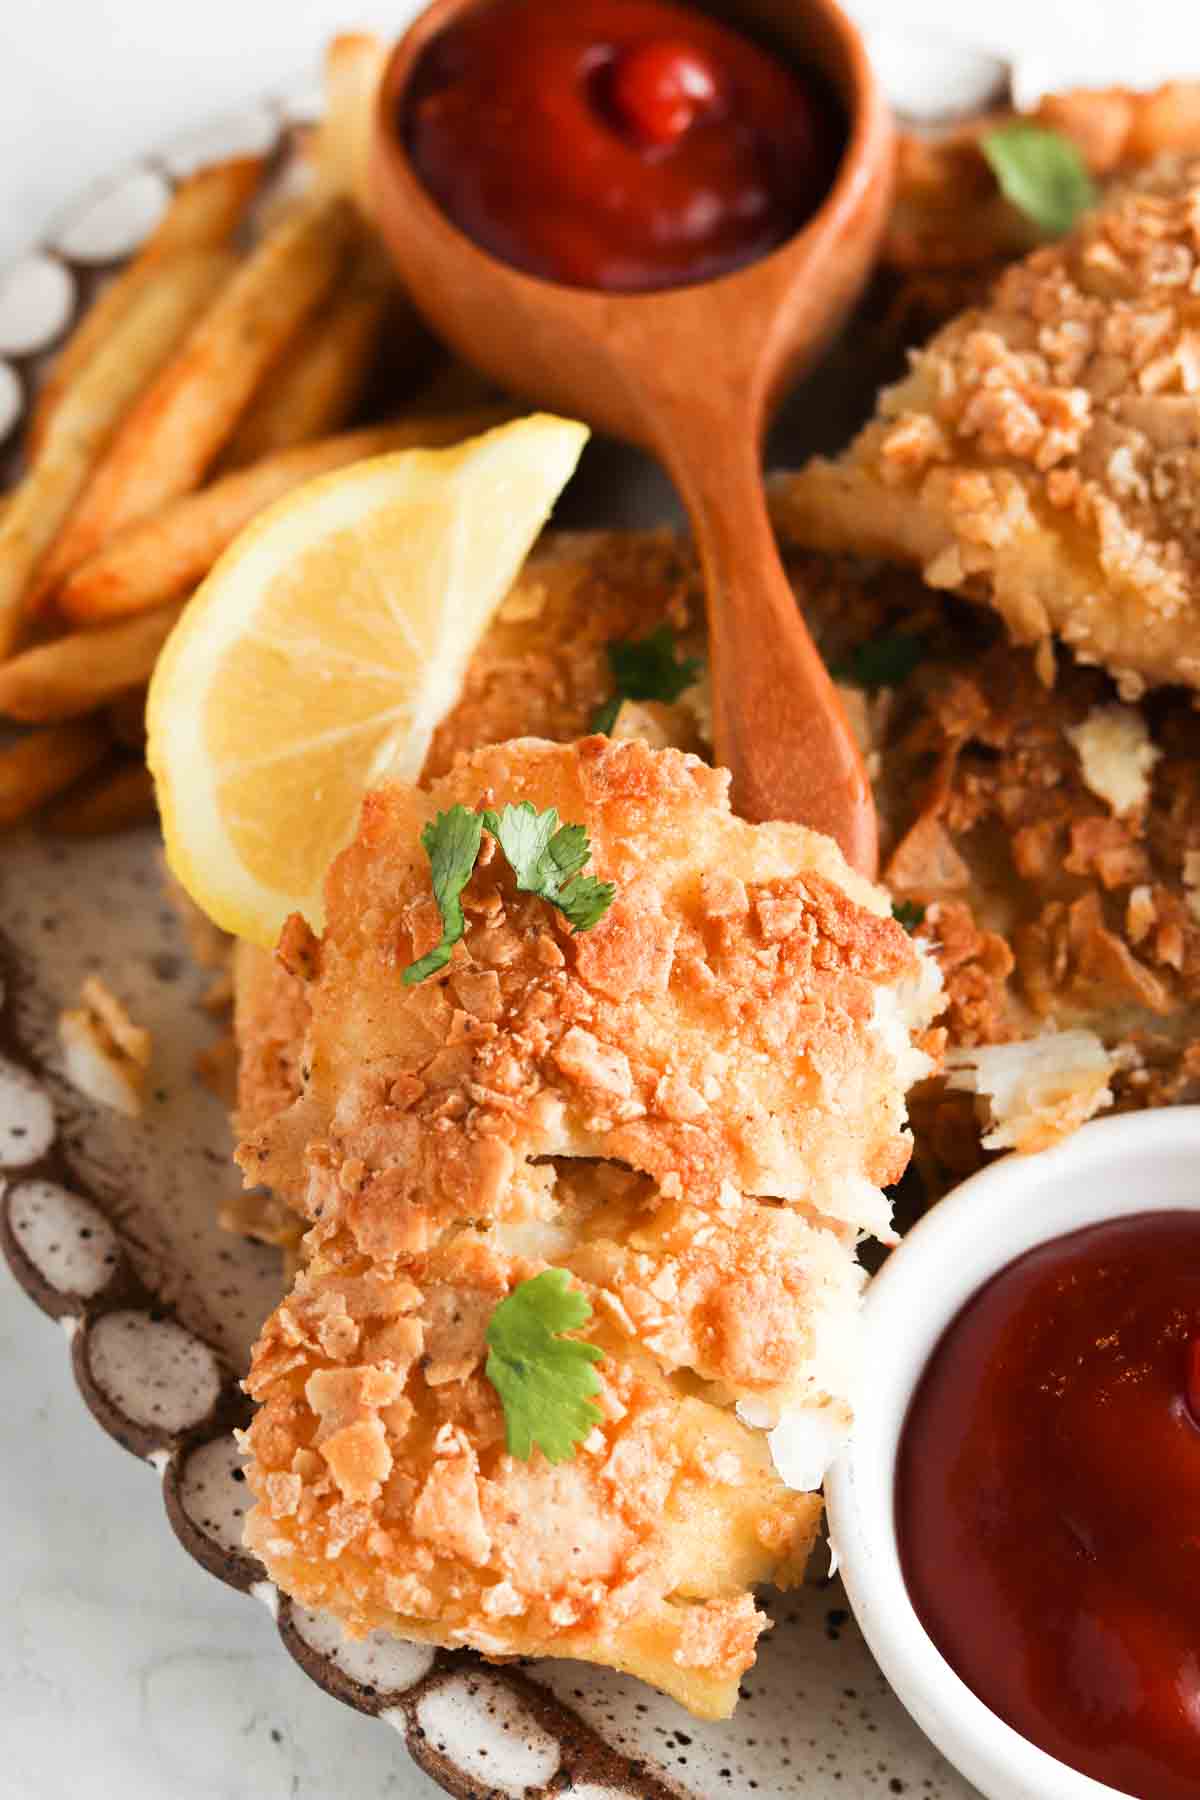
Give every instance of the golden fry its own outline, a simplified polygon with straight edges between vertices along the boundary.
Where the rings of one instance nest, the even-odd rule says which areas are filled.
[[[128,311],[148,281],[156,277],[165,259],[194,250],[218,248],[226,244],[262,179],[265,158],[250,156],[230,159],[197,172],[179,186],[158,225],[128,266],[91,304],[56,357],[52,370],[35,403],[28,433],[27,450],[31,459],[38,453],[63,396]]]
[[[29,649],[0,667],[0,714],[25,722],[43,723],[79,717],[148,681],[160,649],[183,609],[180,603],[108,627],[73,634]]]
[[[65,795],[46,811],[43,822],[53,832],[76,837],[103,835],[151,822],[157,817],[153,778],[143,763],[126,761]]]
[[[382,325],[397,287],[374,249],[361,257],[356,277],[305,325],[301,337],[242,420],[223,456],[223,468],[238,469],[272,454],[340,430],[352,419],[377,352]]]
[[[314,149],[317,192],[350,194],[368,216],[370,211],[368,180],[369,151],[376,96],[388,56],[387,43],[372,34],[347,33],[334,38],[327,51],[325,62],[326,106]]]
[[[107,753],[112,743],[106,731],[95,720],[83,720],[31,733],[0,751],[0,827],[16,824],[95,766]]]
[[[140,290],[122,319],[59,402],[39,456],[14,494],[0,525],[0,656],[8,653],[18,637],[27,594],[37,568],[135,398],[168,359],[234,266],[231,252],[210,249],[172,258]]]
[[[296,331],[336,285],[355,228],[353,212],[345,201],[335,200],[290,216],[254,250],[130,413],[92,479],[47,562],[39,591],[48,592],[74,567],[122,527],[144,517],[168,501],[194,488],[224,445],[257,388],[276,363]]]
[[[75,571],[58,594],[58,606],[67,617],[79,623],[91,623],[138,613],[187,593],[200,581],[233,538],[263,508],[309,479],[364,458],[412,447],[439,447],[485,431],[512,416],[511,409],[490,409],[409,420],[347,433],[277,454],[171,503],[147,520],[127,529]]]

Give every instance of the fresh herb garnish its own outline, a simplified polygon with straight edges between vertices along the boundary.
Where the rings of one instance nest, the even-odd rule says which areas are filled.
[[[493,835],[512,867],[518,890],[537,894],[562,913],[576,932],[590,929],[605,915],[614,897],[613,884],[580,874],[592,852],[582,825],[560,825],[556,808],[539,813],[529,801],[494,812],[475,813],[460,804],[439,815],[422,830],[421,840],[430,861],[433,890],[444,928],[440,942],[430,951],[405,969],[402,980],[412,986],[445,967],[466,926],[460,898],[478,859],[484,827]]]
[[[591,854],[586,831],[582,825],[561,825],[555,808],[540,813],[528,801],[506,806],[500,814],[485,811],[482,821],[497,840],[512,869],[519,890],[536,894],[561,911],[576,931],[584,931],[595,925],[610,907],[614,894],[613,884],[580,874]]]
[[[674,702],[698,679],[704,665],[698,658],[678,658],[676,636],[669,626],[663,625],[642,640],[616,640],[608,644],[607,652],[616,688],[615,694],[597,710],[592,721],[592,731],[608,734],[625,700]]]
[[[909,934],[922,924],[926,915],[925,906],[915,902],[904,900],[892,904],[892,916]]]
[[[443,934],[437,946],[405,969],[402,979],[407,986],[418,983],[447,965],[454,945],[463,937],[466,925],[460,896],[469,879],[479,854],[484,820],[481,816],[457,804],[448,812],[439,814],[422,830],[421,841],[430,860],[433,891],[442,918]]]
[[[603,1416],[590,1398],[602,1386],[593,1366],[603,1355],[592,1343],[560,1335],[587,1324],[593,1309],[584,1294],[571,1287],[568,1271],[552,1267],[517,1286],[493,1311],[485,1334],[489,1352],[484,1372],[500,1397],[505,1417],[507,1451],[519,1460],[528,1461],[536,1444],[551,1464],[573,1459],[579,1445]]]
[[[830,673],[836,681],[871,691],[900,685],[920,662],[924,653],[924,641],[919,635],[907,633],[892,633],[856,647],[850,655],[830,667]]]
[[[1024,120],[1016,120],[987,132],[980,140],[981,149],[1005,197],[1048,237],[1060,237],[1069,231],[1081,213],[1096,202],[1096,189],[1080,149],[1072,140],[1055,131]]]

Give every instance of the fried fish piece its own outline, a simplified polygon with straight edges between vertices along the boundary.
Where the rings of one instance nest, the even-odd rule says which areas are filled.
[[[1178,81],[1147,92],[1124,89],[1074,89],[1043,95],[1029,113],[995,110],[960,120],[941,130],[898,133],[894,194],[877,273],[857,327],[888,352],[919,342],[964,308],[985,304],[989,290],[1005,266],[1036,246],[1038,229],[1003,193],[981,146],[988,134],[1022,119],[1066,137],[1077,147],[1097,189],[1102,193],[1165,155],[1200,155],[1200,81]]]
[[[998,110],[963,120],[940,132],[901,132],[898,136],[894,196],[882,252],[884,265],[894,270],[967,283],[981,275],[990,279],[1003,263],[1034,248],[1036,228],[1002,193],[980,145],[988,134],[1022,119],[1057,133],[1076,145],[1093,179],[1102,184],[1131,175],[1165,154],[1200,154],[1200,81],[1177,81],[1147,92],[1124,89],[1075,89],[1043,95],[1028,113]]]
[[[728,776],[681,752],[595,737],[562,747],[529,738],[473,753],[427,790],[391,787],[367,797],[357,839],[330,871],[326,935],[308,946],[310,1018],[301,1095],[239,1148],[248,1175],[304,1199],[310,1262],[257,1345],[247,1388],[261,1405],[248,1437],[255,1496],[246,1540],[283,1589],[361,1633],[374,1627],[495,1655],[556,1654],[632,1670],[707,1717],[728,1713],[762,1626],[750,1585],[799,1579],[820,1512],[813,1490],[848,1419],[861,1230],[890,1235],[886,1186],[909,1160],[902,1093],[933,1064],[919,1042],[938,1003],[936,968],[893,920],[884,894],[848,869],[833,843],[796,825],[749,826],[728,812]],[[548,1265],[566,1269],[595,1308],[587,1334],[603,1351],[600,1423],[568,1464],[508,1455],[499,1400],[483,1373],[486,1325],[498,1301]],[[596,927],[574,936],[538,897],[519,893],[490,836],[464,897],[468,931],[444,974],[406,988],[400,972],[440,936],[420,830],[439,810],[526,801],[587,828],[594,872],[616,884],[614,905]]]
[[[994,615],[932,590],[911,571],[796,550],[787,533],[790,476],[777,478],[772,498],[788,567],[818,641],[834,670],[850,675],[864,651],[895,665],[894,646],[917,645],[916,666],[872,691],[842,689],[862,732],[880,817],[886,876],[898,900],[928,911],[920,932],[942,966],[947,1005],[941,1017],[951,1062],[967,1060],[954,1089],[941,1079],[923,1084],[911,1100],[917,1159],[931,1198],[986,1159],[983,1140],[1005,1130],[1006,1108],[967,1092],[980,1050],[1016,1045],[1018,1060],[982,1059],[982,1084],[1036,1069],[1038,1104],[1026,1112],[1014,1139],[1029,1147],[1070,1130],[1095,1106],[1124,1109],[1200,1099],[1200,828],[1199,721],[1184,690],[1166,690],[1120,709],[1128,730],[1124,758],[1136,784],[1147,744],[1163,753],[1150,763],[1145,803],[1123,817],[1089,783],[1076,738],[1094,714],[1103,737],[1119,698],[1111,679],[1064,656],[1052,691],[1040,683],[1030,651],[1006,645]],[[605,690],[603,643],[674,617],[690,650],[704,652],[693,623],[700,592],[689,548],[661,534],[613,534],[586,540],[559,540],[551,566],[559,571],[543,610],[532,609],[527,665],[515,622],[506,651],[486,640],[459,710],[442,727],[443,767],[473,739],[454,722],[470,716],[470,731],[517,719],[530,682],[554,684],[562,657],[597,657],[558,717],[565,734],[577,735]],[[251,956],[279,986],[279,1019],[261,1027],[278,1042],[303,1028],[288,1022],[296,979],[261,951]],[[244,1035],[247,1067],[262,1054]],[[286,1086],[275,1095],[276,1107],[295,1097]],[[274,1207],[264,1229],[278,1229]]]
[[[1014,641],[1039,647],[1042,674],[1052,677],[1051,635],[1061,638],[1079,661],[1106,666],[1126,700],[1154,684],[1200,682],[1200,160],[1167,160],[1113,193],[1063,242],[1037,250],[1003,274],[987,303],[956,318],[913,356],[910,375],[881,396],[877,416],[836,461],[817,459],[790,481],[781,500],[792,539],[818,549],[878,555],[919,566],[928,583],[990,604],[1000,612]]]
[[[380,1255],[420,1251],[425,1227],[481,1186],[493,1198],[531,1180],[528,1158],[561,1154],[615,1157],[661,1181],[678,1177],[688,1191],[715,1194],[723,1180],[886,1237],[889,1207],[880,1192],[907,1163],[902,1096],[889,1087],[894,1070],[921,1070],[924,1057],[903,1053],[894,1033],[910,1006],[929,1010],[937,988],[911,996],[895,982],[926,981],[933,971],[913,959],[880,891],[851,873],[830,840],[794,824],[751,827],[728,812],[728,774],[682,754],[596,737],[561,746],[530,738],[475,752],[427,790],[394,787],[366,797],[356,841],[334,864],[326,889],[338,923],[311,952],[318,971],[308,989],[313,1011],[302,1100],[238,1151],[246,1173],[306,1194],[306,1214],[318,1218],[327,1182],[308,1147],[374,1091],[366,1073],[384,1065],[397,1081],[429,1066],[431,1038],[443,1046],[402,1127],[424,1151],[417,1122],[461,1084],[469,1122],[442,1126],[427,1170],[409,1156],[346,1203]],[[491,898],[471,940],[472,974],[400,989],[385,1013],[377,1007],[376,976],[426,954],[442,932],[419,832],[441,809],[528,801],[588,827],[595,869],[618,890],[601,924],[560,944],[536,898]],[[505,1033],[477,1032],[470,1019],[492,1023],[505,980],[553,1000],[554,1022],[534,1025],[519,1068]],[[502,870],[475,876],[486,896],[503,895]],[[512,1100],[531,1081],[529,1105]],[[474,881],[463,904],[476,906]]]
[[[565,742],[586,735],[598,710],[614,693],[608,645],[642,638],[665,625],[675,632],[680,656],[704,652],[702,585],[692,549],[675,531],[664,531],[553,534],[542,541],[498,610],[473,657],[458,702],[437,728],[421,775],[425,783],[449,771],[456,757],[484,745],[530,734]],[[245,1138],[295,1099],[307,1007],[303,975],[278,954],[240,943],[233,963],[236,998],[234,1028],[240,1054],[235,1130]],[[707,725],[703,682],[672,704],[652,708],[660,743],[701,750]],[[227,1213],[240,1233],[280,1242],[280,1200],[300,1211],[299,1198],[264,1196],[259,1219],[253,1192]]]
[[[940,963],[944,984],[947,1070],[909,1095],[917,1158],[930,1198],[982,1164],[989,1148],[1035,1149],[1058,1139],[1103,1106],[1123,1110],[1200,1099],[1200,721],[1190,691],[1171,687],[1125,704],[1110,677],[1063,655],[1052,689],[1040,680],[1033,651],[1009,644],[995,615],[927,588],[912,571],[811,554],[792,558],[793,577],[807,596],[809,618],[830,662],[838,669],[895,672],[858,704],[880,812],[884,880]]]

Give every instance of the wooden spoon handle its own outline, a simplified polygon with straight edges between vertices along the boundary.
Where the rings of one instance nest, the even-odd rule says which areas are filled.
[[[716,760],[732,771],[734,810],[749,820],[785,819],[804,823],[835,838],[852,867],[874,879],[878,856],[876,814],[864,763],[838,694],[809,633],[780,560],[767,509],[755,434],[733,426],[718,442],[696,430],[671,432],[662,452],[690,515],[703,564],[709,624]]]

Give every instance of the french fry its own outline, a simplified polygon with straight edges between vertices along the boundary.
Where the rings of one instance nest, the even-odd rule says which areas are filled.
[[[20,631],[27,593],[37,568],[137,395],[164,365],[233,267],[232,252],[208,249],[173,258],[159,279],[143,287],[106,341],[65,394],[49,427],[40,456],[15,492],[0,524],[0,657],[11,651]]]
[[[42,821],[51,832],[76,837],[103,835],[151,822],[157,817],[153,778],[143,763],[126,761],[113,768],[100,771],[95,778],[69,791],[44,812]]]
[[[361,254],[352,281],[309,321],[286,360],[278,367],[237,428],[223,456],[221,467],[234,470],[274,453],[338,431],[352,419],[378,348],[381,329],[397,287],[374,245]]]
[[[14,825],[59,793],[100,762],[111,748],[111,740],[100,724],[93,720],[84,720],[29,734],[0,751],[0,828]]]
[[[510,408],[497,408],[420,418],[343,434],[283,452],[228,475],[196,493],[178,499],[148,519],[127,529],[75,571],[56,596],[58,607],[70,620],[87,625],[139,613],[190,592],[235,536],[263,508],[310,479],[363,458],[412,447],[440,447],[473,436],[513,416]]]
[[[28,723],[47,723],[80,717],[148,680],[161,647],[183,609],[180,603],[117,624],[87,632],[79,632],[33,647],[0,666],[0,714]]]
[[[50,376],[37,396],[27,436],[27,453],[32,459],[44,443],[51,421],[67,391],[123,318],[148,282],[159,278],[164,260],[196,250],[221,248],[228,241],[262,179],[266,159],[254,156],[230,159],[197,172],[178,187],[163,216],[139,252],[116,279],[93,301],[56,357]]]
[[[316,190],[321,193],[350,194],[366,216],[370,216],[368,173],[370,145],[376,97],[388,57],[387,43],[372,34],[341,34],[330,43],[325,60],[326,107],[314,148]]]
[[[43,597],[74,567],[122,527],[144,517],[174,497],[194,489],[227,440],[257,388],[285,350],[294,333],[327,296],[339,278],[356,225],[348,202],[336,199],[291,215],[254,250],[128,415],[59,538],[36,588]]]

